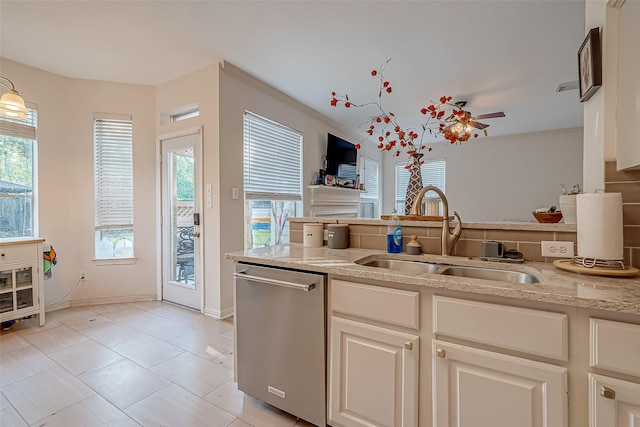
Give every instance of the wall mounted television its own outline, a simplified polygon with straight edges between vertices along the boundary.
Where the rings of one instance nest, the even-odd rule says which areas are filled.
[[[355,180],[357,172],[356,170],[357,150],[354,144],[329,133],[327,140],[326,169],[325,173],[328,175],[332,175],[340,178],[353,179]]]

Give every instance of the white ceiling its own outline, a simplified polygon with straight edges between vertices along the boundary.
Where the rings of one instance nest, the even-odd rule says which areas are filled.
[[[478,115],[503,110],[507,117],[487,120],[490,135],[502,135],[582,126],[583,114],[577,91],[555,93],[556,84],[577,79],[577,53],[585,34],[585,0],[491,1],[481,0],[415,1],[0,1],[0,56],[67,77],[156,85],[205,67],[226,60],[359,134],[365,130],[359,126],[372,111],[329,107],[331,92],[347,93],[356,103],[376,100],[378,83],[369,72],[383,64],[386,58],[393,58],[384,74],[394,87],[387,106],[394,112],[403,128],[420,125],[420,108],[443,95],[468,101],[467,109]]]

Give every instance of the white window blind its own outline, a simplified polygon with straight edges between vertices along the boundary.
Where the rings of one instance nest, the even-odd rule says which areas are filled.
[[[132,120],[130,116],[118,117],[94,117],[94,143],[95,225],[97,230],[129,228],[133,228],[133,183],[132,134]]]
[[[362,182],[364,185],[364,191],[360,193],[361,199],[378,199],[379,192],[378,181],[378,162],[374,160],[365,157],[361,157],[361,170],[360,175]]]
[[[27,118],[19,119],[3,117],[0,120],[0,135],[34,140],[36,139],[37,110],[35,109],[28,108]]]
[[[246,111],[244,117],[244,191],[246,199],[273,199],[302,200],[302,137],[301,133]]]
[[[423,186],[432,185],[437,187],[445,193],[445,170],[446,162],[444,159],[436,160],[426,161],[421,167],[421,173],[423,182]],[[410,177],[410,170],[405,168],[406,163],[396,164],[396,183],[395,190],[396,208],[399,213],[404,214],[404,203],[406,195],[406,191]]]

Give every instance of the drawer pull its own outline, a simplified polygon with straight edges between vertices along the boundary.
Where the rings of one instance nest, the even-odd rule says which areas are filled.
[[[408,350],[412,350],[413,345],[412,342],[405,342],[404,347]]]
[[[602,386],[600,391],[600,395],[605,398],[610,399],[615,399],[615,391],[612,389],[608,387],[604,386]]]
[[[445,350],[441,348],[438,348],[436,351],[436,356],[440,358],[445,358],[446,354]]]

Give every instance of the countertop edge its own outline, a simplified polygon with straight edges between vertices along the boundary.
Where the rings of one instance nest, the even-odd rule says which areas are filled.
[[[551,264],[527,262],[522,265],[494,265],[499,263],[493,263],[460,257],[455,258],[456,262],[471,265],[479,265],[523,271],[535,270],[543,279],[543,283],[521,285],[502,282],[432,274],[409,274],[355,264],[354,260],[374,256],[390,256],[383,251],[351,248],[346,250],[322,248],[303,248],[301,244],[288,244],[275,247],[229,253],[225,257],[230,260],[300,270],[323,273],[350,278],[392,282],[475,294],[502,297],[525,301],[538,302],[640,315],[640,278],[613,278],[592,276],[562,271]],[[443,262],[440,256],[429,256],[437,262]],[[403,254],[401,258],[411,259],[411,255]]]

